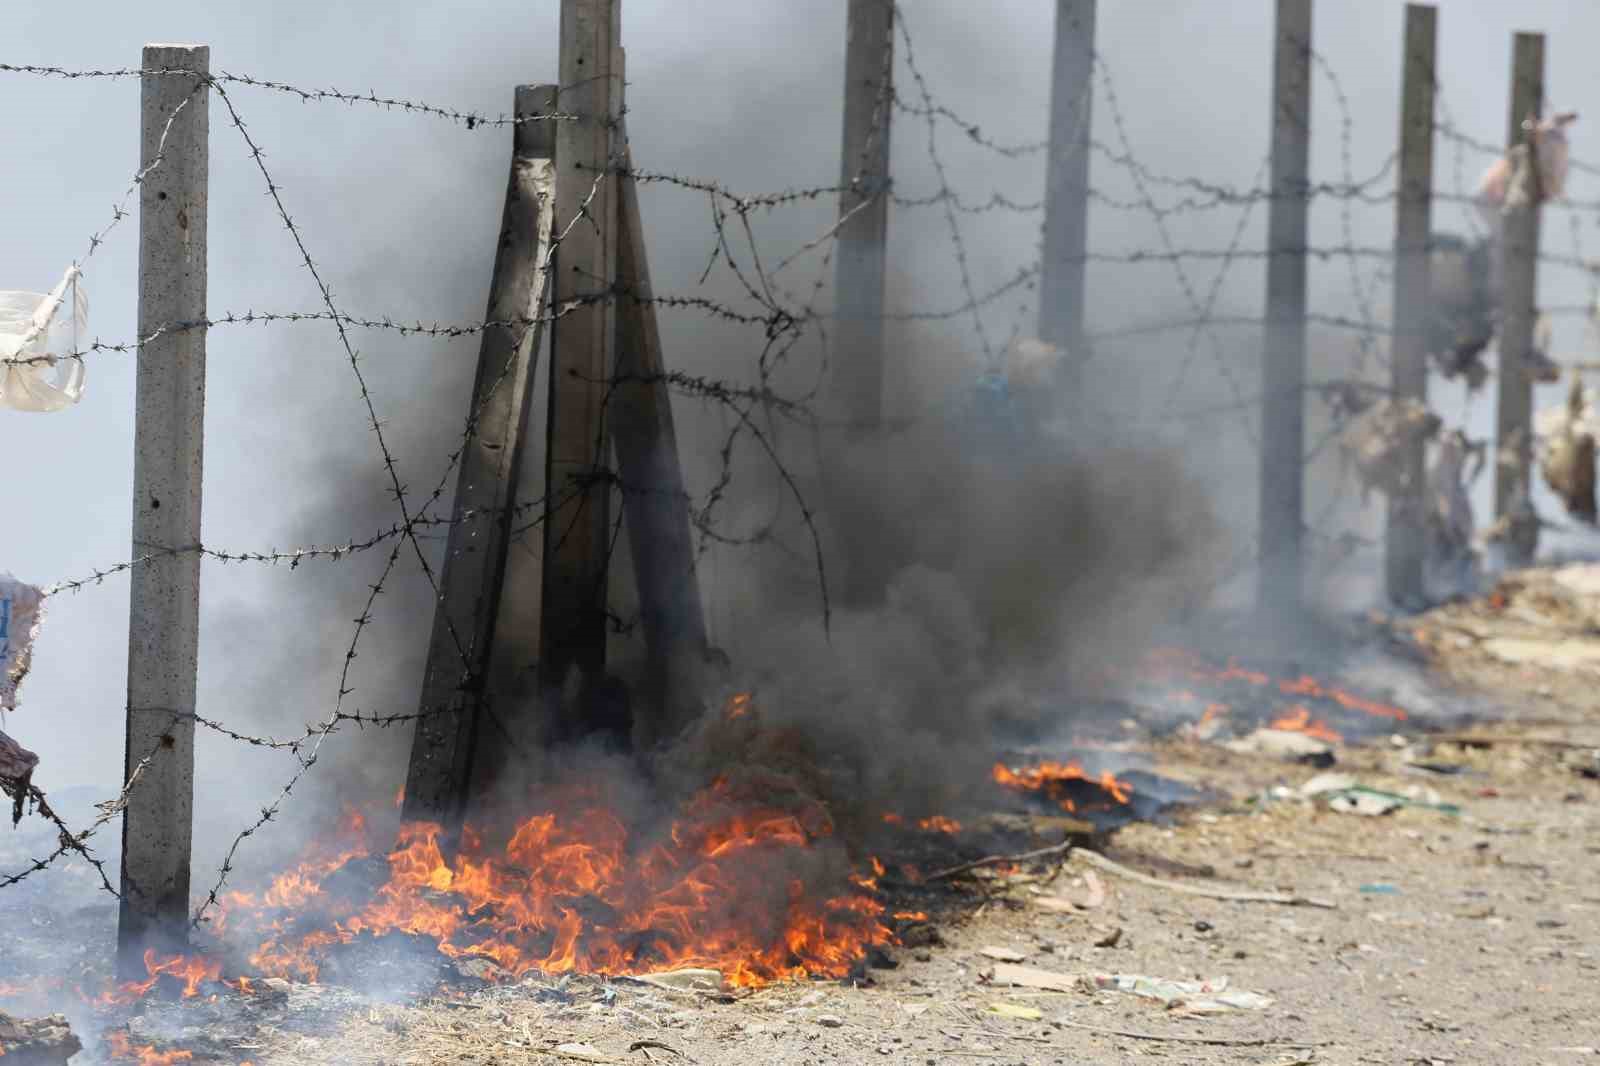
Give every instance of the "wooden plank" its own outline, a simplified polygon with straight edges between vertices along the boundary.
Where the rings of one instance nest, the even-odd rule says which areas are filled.
[[[1073,377],[1087,356],[1084,346],[1084,327],[1093,72],[1097,0],[1057,0],[1055,51],[1052,83],[1050,135],[1039,317],[1039,338],[1069,353],[1068,371]]]
[[[1396,255],[1391,381],[1395,400],[1427,403],[1427,358],[1425,329],[1430,296],[1430,255],[1434,130],[1437,9],[1433,5],[1408,4],[1406,9],[1399,156],[1399,191],[1396,208]],[[1424,601],[1425,509],[1425,441],[1413,441],[1403,458],[1406,490],[1386,501],[1386,582],[1391,603],[1418,608]]]
[[[124,979],[145,978],[144,950],[181,951],[187,942],[194,790],[194,741],[199,619],[200,545],[207,330],[184,328],[140,345],[136,368],[132,557],[149,559],[131,570],[124,781],[145,758],[150,760],[128,800],[123,823],[117,969]],[[140,188],[138,335],[144,338],[173,323],[203,320],[206,315],[209,87],[183,75],[143,75],[141,91],[141,166],[149,169]],[[209,76],[209,47],[155,44],[144,47],[141,69],[190,71]]]
[[[1308,194],[1311,100],[1312,0],[1278,0],[1274,52],[1274,82],[1266,297],[1259,527],[1261,560],[1258,601],[1262,609],[1278,614],[1298,612],[1303,596],[1301,546],[1304,517],[1304,398],[1306,345]]]
[[[555,298],[558,319],[553,325],[549,401],[540,670],[542,684],[551,692],[567,684],[574,670],[587,685],[597,684],[604,669],[607,628],[607,580],[611,541],[611,486],[606,467],[606,399],[615,363],[617,303],[610,294],[616,277],[618,125],[623,91],[614,69],[621,0],[562,0],[560,23],[560,111],[577,117],[557,124],[556,222],[561,238],[556,257]],[[554,735],[583,731],[581,721],[554,721]]]
[[[1533,443],[1532,416],[1533,380],[1528,368],[1536,317],[1537,265],[1542,193],[1538,189],[1527,207],[1506,212],[1503,221],[1503,283],[1500,331],[1496,445],[1501,460],[1495,463],[1494,495],[1496,519],[1510,516],[1521,493],[1531,491]],[[1542,34],[1518,33],[1514,38],[1508,140],[1508,150],[1531,140],[1521,127],[1525,117],[1543,115],[1545,42]],[[1531,554],[1516,536],[1506,539],[1507,562],[1514,566],[1531,562]]]
[[[699,707],[696,681],[707,650],[705,619],[697,578],[688,499],[680,463],[665,360],[652,293],[637,186],[630,177],[620,183],[618,274],[620,291],[616,380],[610,399],[608,421],[622,485],[626,524],[651,672],[636,697],[633,735],[637,747],[649,747],[673,735]],[[631,152],[624,146],[625,167],[632,168]]]
[[[476,743],[493,698],[487,681],[502,591],[514,499],[525,444],[546,299],[554,212],[554,122],[534,121],[514,125],[512,160],[486,315],[494,324],[483,331],[469,417],[475,412],[476,426],[462,454],[422,690],[421,711],[414,736],[403,805],[405,818],[438,821],[452,829],[464,813]],[[514,113],[520,116],[554,110],[555,86],[518,86]]]

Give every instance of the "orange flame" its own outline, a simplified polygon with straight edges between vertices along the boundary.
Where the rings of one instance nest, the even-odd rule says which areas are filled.
[[[112,1057],[116,1059],[136,1061],[139,1066],[173,1066],[177,1063],[191,1061],[194,1053],[187,1050],[181,1050],[166,1052],[157,1052],[153,1045],[135,1046],[126,1032],[114,1031],[107,1035],[107,1044]]]
[[[1146,660],[1147,668],[1154,673],[1205,682],[1242,681],[1258,687],[1273,685],[1271,677],[1263,672],[1246,669],[1232,658],[1221,670],[1208,664],[1199,656],[1182,648],[1160,648],[1150,653]],[[1407,713],[1401,708],[1362,698],[1340,688],[1322,684],[1307,674],[1295,679],[1278,681],[1275,685],[1282,694],[1329,700],[1346,709],[1399,721],[1407,720]],[[1181,692],[1178,698],[1192,697],[1191,693]]]
[[[1042,791],[1052,795],[1063,809],[1069,812],[1076,812],[1076,804],[1069,798],[1053,796],[1067,781],[1080,780],[1096,784],[1121,805],[1129,803],[1133,789],[1128,783],[1120,780],[1108,771],[1096,777],[1089,776],[1077,761],[1063,762],[1046,760],[1036,766],[1015,771],[998,762],[992,769],[993,780],[1004,786],[1019,791]]]
[[[955,835],[962,831],[962,825],[959,821],[940,815],[935,815],[919,820],[918,827],[926,831]]]
[[[325,926],[308,932],[296,928],[299,917],[287,891],[263,893],[253,916],[264,934],[250,962],[263,974],[315,981],[327,949],[365,935],[407,934],[432,939],[445,956],[486,958],[517,978],[530,972],[624,974],[691,966],[719,969],[732,987],[756,986],[787,978],[844,977],[870,947],[894,940],[875,892],[884,868],[877,860],[840,895],[827,899],[791,876],[773,885],[770,871],[795,868],[784,856],[815,847],[833,831],[824,810],[790,812],[751,804],[720,779],[693,797],[659,839],[641,840],[599,798],[599,787],[566,790],[547,811],[525,818],[499,846],[488,846],[484,834],[467,829],[453,850],[445,846],[441,826],[424,822],[404,823],[387,858],[388,878],[369,900],[341,903],[312,891]],[[352,841],[313,856],[273,883],[318,888],[338,856],[362,857],[372,852]],[[291,911],[274,919],[268,911]]]
[[[1344,739],[1338,732],[1332,729],[1321,719],[1313,720],[1311,711],[1302,705],[1296,705],[1271,723],[1271,728],[1282,731],[1299,732],[1315,738],[1334,743],[1341,743]]]
[[[103,1005],[120,1005],[133,1002],[147,994],[163,976],[170,976],[182,982],[181,995],[186,998],[198,997],[203,982],[220,980],[221,960],[179,954],[163,960],[153,948],[144,952],[143,961],[149,977],[145,981],[123,983],[100,997],[98,1001]]]

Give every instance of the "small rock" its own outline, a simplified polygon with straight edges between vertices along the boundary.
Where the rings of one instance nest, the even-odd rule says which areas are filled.
[[[1204,920],[1198,920],[1193,923],[1193,927],[1196,932],[1204,934],[1213,931],[1213,926],[1208,922]]]
[[[844,1022],[840,1017],[830,1014],[824,1014],[818,1016],[815,1020],[818,1025],[828,1028],[839,1028],[843,1026]]]
[[[1120,926],[1097,929],[1097,937],[1093,942],[1094,946],[1100,948],[1111,948],[1116,946],[1120,941],[1123,931]]]

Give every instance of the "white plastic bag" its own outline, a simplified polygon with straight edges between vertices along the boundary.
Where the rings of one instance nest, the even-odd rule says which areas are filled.
[[[77,356],[79,338],[86,334],[88,306],[78,267],[70,266],[57,287],[49,295],[16,291],[0,291],[0,406],[26,411],[43,412],[60,410],[78,402],[84,391],[85,370],[81,356]]]
[[[0,573],[0,709],[15,710],[17,690],[31,663],[32,646],[41,621],[43,594],[39,589],[21,582],[8,573]]]

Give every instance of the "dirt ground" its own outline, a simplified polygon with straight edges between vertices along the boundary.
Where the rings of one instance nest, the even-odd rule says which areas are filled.
[[[378,1004],[331,985],[275,987],[279,1005],[243,1025],[182,1016],[158,1038],[164,1006],[142,1005],[121,1062],[136,1061],[143,1033],[156,1045],[144,1063],[219,1061],[257,1066],[572,1063],[816,1064],[1075,1063],[1562,1063],[1600,1053],[1600,695],[1600,566],[1523,573],[1482,598],[1413,618],[1364,620],[1367,637],[1427,662],[1435,697],[1485,715],[1449,734],[1379,736],[1361,747],[1339,747],[1331,769],[1286,762],[1178,735],[1140,745],[1150,771],[1226,793],[1228,801],[1182,811],[1171,824],[1131,824],[1093,845],[1122,868],[1110,871],[1073,852],[970,880],[962,902],[857,982],[789,984],[735,997],[603,978],[534,979],[420,1003]],[[1187,981],[1226,979],[1227,989],[1270,997],[1229,1013],[1204,1013],[1084,982],[1096,973]],[[1414,801],[1379,816],[1348,812],[1301,789],[1329,772]],[[1228,901],[1175,887],[1291,896],[1302,902]],[[84,1032],[83,1063],[104,1061],[100,1033]],[[1008,985],[1020,965],[1030,982],[1058,983],[1058,990]]]
[[[1381,740],[1338,752],[1337,771],[1373,788],[1426,800],[1377,817],[1344,812],[1294,793],[1323,770],[1172,738],[1151,750],[1157,772],[1227,791],[1232,802],[1185,813],[1176,824],[1127,826],[1104,845],[1107,856],[1165,882],[1146,884],[1068,857],[1036,876],[988,878],[988,901],[941,925],[942,943],[895,949],[894,967],[870,970],[870,983],[783,985],[736,999],[596,979],[540,980],[416,1006],[370,1006],[341,1030],[312,1038],[285,1033],[244,1050],[255,1064],[352,1063],[690,1062],[713,1066],[761,1063],[1206,1063],[1558,1063],[1600,1054],[1600,780],[1600,696],[1600,569],[1523,574],[1484,599],[1400,621],[1377,619],[1398,641],[1429,652],[1438,681],[1500,706],[1502,715],[1467,728],[1473,739]],[[1184,980],[1226,978],[1229,987],[1270,996],[1267,1007],[1201,1015],[1115,990],[1040,991],[995,982],[996,955],[1056,975],[1125,974]],[[1332,907],[1227,901],[1181,893],[1170,882],[1311,897]],[[1062,913],[1058,896],[1094,904],[1089,871],[1105,891],[1098,905]],[[1415,762],[1452,765],[1453,774],[1418,769]],[[333,995],[302,987],[294,996]]]

